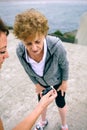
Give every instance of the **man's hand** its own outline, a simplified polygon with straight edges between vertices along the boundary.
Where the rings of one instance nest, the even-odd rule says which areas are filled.
[[[61,95],[64,96],[64,92],[66,92],[68,86],[67,81],[62,81],[62,83],[58,89],[57,90],[57,91],[61,91]]]

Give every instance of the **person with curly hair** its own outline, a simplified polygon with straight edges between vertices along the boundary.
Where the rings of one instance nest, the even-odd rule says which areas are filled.
[[[48,33],[49,27],[47,18],[40,12],[38,10],[34,9],[29,9],[31,10],[28,10],[16,15],[14,23],[14,33],[17,38],[21,40],[17,48],[17,55],[21,63],[29,77],[35,85],[37,96],[38,94],[38,100],[42,99],[41,98],[40,93],[44,90],[50,86],[53,86],[57,91],[58,95],[55,100],[58,108],[62,123],[61,130],[68,130],[68,126],[66,122],[66,108],[65,95],[67,88],[68,72],[69,68],[69,64],[67,58],[67,54],[65,49],[63,45],[61,40],[57,37],[48,35]],[[47,126],[48,122],[46,115],[47,108],[46,110],[45,108],[41,115],[41,121],[37,124],[36,125],[35,130],[41,130],[43,129]]]

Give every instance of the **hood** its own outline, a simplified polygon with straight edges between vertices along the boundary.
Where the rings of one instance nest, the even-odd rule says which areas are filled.
[[[57,47],[60,43],[61,41],[58,37],[47,35],[46,38],[47,48],[49,51],[51,55],[56,51]],[[22,42],[20,42],[17,48],[18,54],[21,56],[25,55],[25,47]]]

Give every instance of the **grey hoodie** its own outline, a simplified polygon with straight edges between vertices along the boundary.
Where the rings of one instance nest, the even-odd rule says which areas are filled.
[[[69,63],[68,63],[66,51],[60,39],[56,37],[52,36],[48,36],[50,35],[46,36],[47,52],[45,64],[43,76],[41,77],[34,72],[31,66],[26,60],[25,50],[25,46],[21,43],[19,43],[19,44],[16,51],[17,53],[17,55],[26,72],[30,78],[33,82],[35,84],[39,83],[40,84],[44,86],[48,86],[53,85],[53,86],[59,84],[64,80],[68,80],[68,73]]]

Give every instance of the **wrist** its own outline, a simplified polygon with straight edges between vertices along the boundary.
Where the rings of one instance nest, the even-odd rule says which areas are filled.
[[[63,79],[62,84],[66,84],[67,82],[67,80],[64,80]]]
[[[39,102],[36,107],[36,110],[39,110],[39,113],[43,113],[41,112],[43,111],[45,107],[44,106],[41,102]]]

